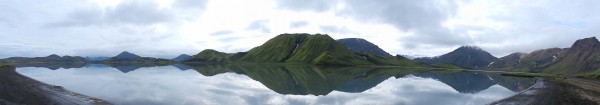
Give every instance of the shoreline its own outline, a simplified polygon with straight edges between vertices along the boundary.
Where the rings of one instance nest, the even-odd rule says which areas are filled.
[[[112,105],[105,101],[100,99],[87,96],[77,93],[69,91],[60,86],[57,86],[44,83],[18,73],[15,66],[2,65],[0,68],[0,104],[5,105],[19,104],[36,105],[52,105],[56,104],[61,105]]]
[[[510,97],[495,101],[488,105],[561,105],[565,104],[586,105],[591,105],[600,104],[600,95],[596,94],[600,92],[600,80],[594,80],[578,78],[538,78],[537,82],[533,85],[527,89],[520,92]]]

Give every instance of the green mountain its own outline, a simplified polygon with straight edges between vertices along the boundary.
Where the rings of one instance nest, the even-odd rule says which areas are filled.
[[[189,59],[184,61],[185,62],[225,62],[230,61],[229,59],[230,55],[225,53],[221,52],[211,49],[206,49],[197,54],[193,56]]]
[[[399,66],[403,66],[422,67],[426,67],[430,65],[428,65],[424,63],[415,62],[400,55],[393,56],[388,58],[386,57],[378,56],[372,53],[356,53],[359,55],[367,59],[368,61],[377,65],[384,65]]]
[[[246,62],[271,63],[299,63],[306,64],[329,65],[369,65],[374,64],[367,61],[365,58],[358,55],[349,50],[347,47],[338,43],[332,38],[327,35],[318,34],[314,35],[306,34],[281,34],[269,40],[262,45],[254,48],[247,52],[244,56],[239,59],[239,61]]]
[[[187,63],[225,62],[228,63],[236,62],[237,63],[241,62],[246,63],[276,63],[299,64],[332,65],[337,66],[375,65],[407,66],[418,67],[430,67],[429,65],[415,62],[401,56],[382,57],[369,52],[358,53],[360,52],[354,52],[349,48],[341,44],[327,35],[318,34],[314,35],[306,34],[281,34],[269,40],[262,45],[254,48],[247,52],[242,52],[231,54],[217,51],[210,49],[204,50],[188,59],[182,62]]]

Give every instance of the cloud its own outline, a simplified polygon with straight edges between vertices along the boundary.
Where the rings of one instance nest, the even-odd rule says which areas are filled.
[[[340,27],[329,25],[323,25],[325,26],[321,26],[319,27],[322,32],[327,33],[335,33],[344,34],[355,33],[345,27]]]
[[[306,21],[293,21],[295,22],[291,22],[290,27],[291,28],[297,28],[307,26],[309,23]]]
[[[449,1],[421,1],[399,0],[369,1],[353,0],[349,0],[343,3],[347,4],[345,8],[336,14],[343,16],[348,16],[362,21],[383,23],[386,24],[390,24],[402,31],[413,33],[413,36],[401,37],[398,41],[404,44],[405,47],[412,48],[409,46],[420,46],[418,45],[410,45],[415,43],[422,44],[427,44],[437,46],[450,46],[463,45],[470,42],[468,38],[454,32],[441,25],[450,17],[456,13],[456,3]]]
[[[228,30],[220,30],[222,31],[217,31],[210,34],[211,36],[215,36],[226,35],[234,33],[234,31]]]
[[[170,10],[166,9],[162,9],[158,8],[158,4],[154,2],[148,1],[145,2],[141,1],[131,1],[122,3],[113,8],[104,9],[100,7],[86,8],[81,9],[83,10],[77,10],[67,15],[65,19],[55,22],[51,22],[46,26],[50,28],[63,27],[69,27],[92,26],[120,25],[148,25],[166,22],[173,21],[174,17]]]
[[[288,9],[298,11],[309,10],[317,12],[321,12],[329,10],[337,3],[337,0],[276,0],[277,3],[279,8]]]
[[[173,4],[175,7],[179,7],[187,9],[205,9],[206,7],[206,3],[207,5],[208,0],[175,0]]]
[[[269,24],[269,20],[258,20],[254,21],[246,27],[246,30],[258,30],[264,33],[269,33],[271,32],[267,25],[268,22]]]
[[[107,12],[109,22],[110,20],[115,21],[121,23],[127,23],[132,24],[145,25],[163,22],[170,21],[172,18],[170,12],[170,11],[163,9],[158,8],[158,4],[157,4],[153,2],[137,2],[133,1],[135,2],[126,2],[121,4],[114,8],[114,10],[110,10]]]
[[[471,39],[468,37],[460,33],[456,33],[444,26],[443,23],[449,18],[455,15],[457,6],[456,2],[450,1],[421,1],[399,0],[364,1],[360,0],[320,1],[309,1],[305,3],[297,3],[298,1],[279,0],[279,6],[292,6],[289,9],[297,11],[322,11],[329,10],[339,4],[344,4],[343,8],[332,10],[337,16],[347,17],[364,22],[384,24],[389,24],[402,31],[412,33],[412,35],[401,37],[397,40],[406,48],[412,49],[421,47],[432,46],[453,46],[463,45],[471,43]],[[321,26],[321,30],[328,32],[338,32],[345,33],[344,28],[336,28],[329,26]]]

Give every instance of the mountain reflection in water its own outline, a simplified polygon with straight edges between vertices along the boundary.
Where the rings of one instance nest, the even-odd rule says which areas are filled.
[[[446,70],[433,70],[421,68],[375,67],[322,67],[303,65],[236,64],[176,64],[171,67],[162,65],[148,65],[114,64],[109,65],[97,64],[30,64],[26,65],[18,65],[18,72],[33,78],[47,83],[59,85],[76,92],[108,100],[117,104],[185,104],[180,102],[191,104],[338,104],[438,104],[483,104],[509,96],[530,86],[535,83],[535,79],[503,76],[498,74],[482,72],[469,72]],[[228,101],[230,97],[242,98],[243,102]],[[39,70],[40,66],[52,70]],[[438,101],[426,101],[429,99],[438,99]],[[134,93],[140,96],[127,96]],[[208,99],[197,103],[199,99]],[[198,99],[190,99],[185,97],[194,97]],[[120,72],[112,72],[114,68]],[[122,98],[124,94],[127,98]],[[333,100],[333,102],[324,100]],[[265,91],[267,89],[272,92]]]

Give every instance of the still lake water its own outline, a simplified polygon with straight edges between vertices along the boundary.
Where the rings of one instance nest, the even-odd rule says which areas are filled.
[[[384,105],[388,104],[415,105],[480,105],[511,96],[535,83],[535,79],[502,76],[498,74],[479,72],[466,72],[442,70],[433,70],[413,68],[344,68],[301,66],[247,65],[196,65],[192,66],[179,64],[170,66],[145,67],[138,65],[114,65],[108,66],[100,64],[90,64],[86,65],[33,65],[21,66],[16,70],[21,74],[46,83],[62,86],[71,91],[103,99],[115,104],[124,105],[204,105],[208,104],[227,105],[242,105],[289,104],[293,105],[316,104],[332,105],[371,104]]]

